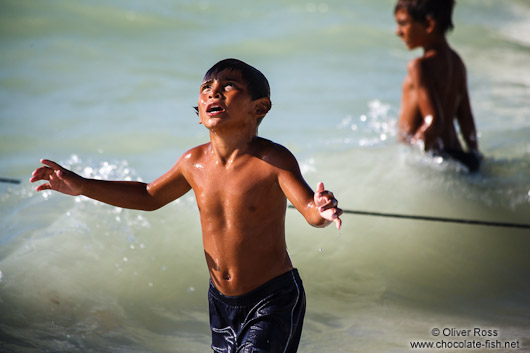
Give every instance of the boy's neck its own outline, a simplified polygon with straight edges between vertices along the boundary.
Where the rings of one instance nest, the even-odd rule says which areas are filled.
[[[445,36],[446,35],[440,34],[433,34],[422,46],[424,51],[424,55],[431,51],[439,51],[449,49],[449,45]]]
[[[219,159],[220,163],[224,165],[228,165],[232,162],[239,156],[247,152],[252,142],[256,140],[258,132],[253,129],[235,132],[233,131],[220,131],[210,130],[210,139],[213,155]]]

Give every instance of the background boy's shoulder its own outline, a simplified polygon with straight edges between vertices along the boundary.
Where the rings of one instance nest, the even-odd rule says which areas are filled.
[[[417,82],[421,80],[425,75],[428,75],[431,68],[433,59],[429,57],[419,57],[410,61],[407,66],[408,74],[412,81],[413,82]]]
[[[451,53],[453,60],[453,61],[456,66],[461,72],[465,74],[466,72],[466,68],[465,64],[463,60],[460,56],[456,51],[451,49]]]
[[[437,55],[435,54],[430,54],[432,55],[417,57],[413,59],[408,63],[407,68],[409,72],[410,73],[414,72],[415,73],[420,73],[420,72],[428,70],[431,66],[436,65],[437,59]]]

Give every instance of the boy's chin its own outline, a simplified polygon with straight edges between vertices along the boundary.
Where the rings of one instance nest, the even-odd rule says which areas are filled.
[[[419,44],[409,43],[406,42],[404,43],[408,50],[414,50],[419,48],[420,46]]]

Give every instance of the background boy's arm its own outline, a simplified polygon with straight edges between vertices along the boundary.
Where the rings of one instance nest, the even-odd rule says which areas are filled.
[[[479,153],[478,148],[478,142],[476,130],[469,97],[467,86],[467,80],[465,71],[464,67],[464,72],[462,92],[462,96],[459,105],[457,109],[456,116],[462,135],[467,147],[468,151],[472,152]]]
[[[323,183],[319,183],[317,187],[317,191],[313,192],[302,176],[297,162],[294,156],[287,150],[283,148],[280,158],[281,158],[278,178],[281,189],[293,205],[305,218],[310,225],[317,227],[325,227],[333,221],[340,230],[341,222],[339,217],[343,211],[338,207],[338,202],[330,191],[325,190]]]
[[[83,195],[96,200],[115,206],[124,208],[146,210],[155,210],[183,195],[191,188],[182,174],[178,162],[171,170],[151,184],[131,181],[109,181],[84,178],[52,161],[44,159],[40,161],[45,165],[35,170],[30,181],[34,182],[44,180],[49,181],[36,187],[36,191],[53,190],[72,196]]]
[[[426,62],[421,59],[416,59],[411,62],[408,67],[410,76],[412,80],[416,92],[418,104],[423,121],[422,124],[414,136],[414,140],[423,140],[425,150],[435,150],[443,148],[441,145],[440,135],[444,117],[443,116],[439,100],[431,81],[429,78],[429,73]]]

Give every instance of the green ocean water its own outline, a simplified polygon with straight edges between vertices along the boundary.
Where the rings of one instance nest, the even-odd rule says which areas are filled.
[[[237,57],[259,68],[270,80],[273,106],[258,134],[287,146],[296,156],[306,179],[313,187],[321,179],[336,195],[344,209],[530,224],[530,3],[526,1],[458,0],[454,15],[455,29],[448,39],[467,64],[469,88],[485,164],[479,174],[469,175],[459,165],[426,157],[396,142],[396,123],[407,62],[422,52],[408,52],[394,33],[393,0],[312,2],[275,0],[258,3],[235,1],[0,1],[0,7],[0,177],[22,180],[21,185],[0,183],[0,352],[208,352],[210,343],[207,306],[208,273],[203,255],[198,214],[192,193],[154,213],[118,209],[85,199],[35,191],[28,179],[42,157],[53,159],[84,175],[106,179],[152,180],[169,169],[184,151],[209,139],[193,111],[203,73],[221,58]],[[463,341],[447,330],[497,329],[498,337],[466,337],[478,341],[520,342],[518,350],[469,349],[478,352],[522,352],[530,350],[530,230],[351,215],[343,215],[343,229],[312,229],[295,210],[287,209],[288,249],[307,289],[308,308],[299,352],[407,352],[412,341]],[[443,330],[441,336],[432,336],[432,328]]]

